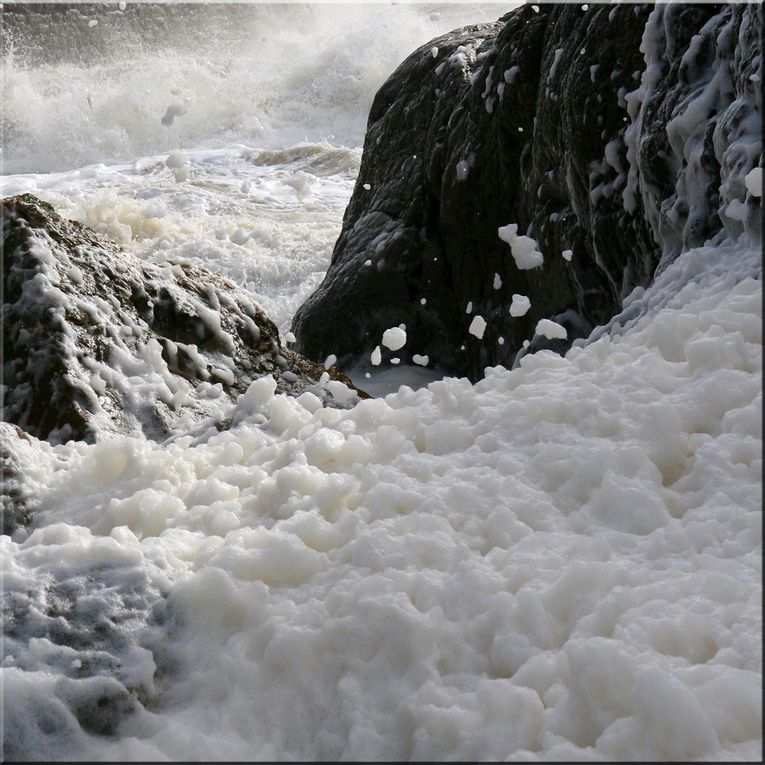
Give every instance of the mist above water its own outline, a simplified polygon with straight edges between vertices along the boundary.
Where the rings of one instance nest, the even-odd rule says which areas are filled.
[[[266,148],[288,146],[301,141],[325,141],[338,146],[357,147],[362,145],[368,111],[377,88],[413,49],[440,34],[468,23],[493,21],[509,9],[508,4],[398,5],[387,3],[343,4],[151,4],[127,4],[123,12],[117,4],[47,6],[7,6],[3,9],[4,45],[2,113],[4,173],[52,172],[90,164],[132,161],[137,157],[176,149],[217,148],[239,142]]]

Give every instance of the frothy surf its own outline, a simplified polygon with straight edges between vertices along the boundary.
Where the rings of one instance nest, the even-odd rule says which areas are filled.
[[[620,323],[562,357],[546,351],[524,356],[515,370],[491,369],[478,385],[450,377],[414,391],[387,369],[377,382],[397,392],[344,410],[323,409],[317,398],[274,395],[273,379],[258,380],[220,415],[235,424],[222,432],[179,432],[164,443],[118,436],[54,447],[0,424],[7,460],[34,515],[30,526],[0,540],[4,603],[3,709],[5,758],[63,760],[449,759],[468,760],[757,760],[761,759],[762,309],[760,242],[742,235],[681,254],[645,292],[633,294]],[[253,6],[227,26],[177,8],[147,25],[142,44],[128,27],[112,38],[106,28],[117,6],[71,14],[71,30],[100,35],[89,53],[24,45],[17,35],[6,61],[4,194],[32,191],[155,263],[188,258],[249,287],[285,335],[291,316],[324,272],[357,171],[368,105],[377,86],[410,50],[448,28],[500,16],[498,7]],[[34,39],[57,40],[53,26]]]

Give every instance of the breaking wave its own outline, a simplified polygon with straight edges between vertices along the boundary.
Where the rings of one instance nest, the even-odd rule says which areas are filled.
[[[4,80],[2,112],[5,173],[51,172],[101,162],[124,161],[177,148],[214,148],[241,142],[271,149],[310,140],[357,148],[362,143],[369,106],[377,88],[409,51],[436,35],[469,21],[494,20],[509,8],[505,5],[403,6],[379,3],[371,4],[310,4],[281,7],[267,4],[207,5],[127,4],[123,11],[116,5],[49,5],[45,11],[20,5],[4,10]]]

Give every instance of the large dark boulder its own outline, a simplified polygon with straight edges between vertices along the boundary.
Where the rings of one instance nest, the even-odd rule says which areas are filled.
[[[585,336],[620,310],[624,298],[637,286],[647,286],[660,263],[722,231],[733,236],[743,228],[735,218],[743,208],[751,219],[755,205],[742,183],[745,172],[757,164],[761,126],[759,84],[759,5],[600,5],[542,4],[521,6],[495,23],[466,27],[425,44],[404,61],[376,95],[370,114],[359,176],[325,280],[295,315],[296,348],[313,359],[336,353],[341,367],[366,361],[387,327],[406,324],[407,346],[392,353],[383,348],[383,364],[393,355],[409,361],[412,354],[428,354],[431,365],[478,380],[487,365],[512,365],[524,352],[523,341],[564,352],[575,338]],[[521,271],[497,229],[512,223],[536,242],[544,257],[543,266]],[[565,342],[533,335],[540,318],[554,319],[569,331]],[[513,292],[530,297],[531,309],[521,317],[508,314]],[[479,339],[468,331],[475,314],[487,321],[486,333]],[[720,213],[735,199],[744,206],[732,218]]]
[[[277,328],[245,291],[206,270],[183,263],[161,267],[142,261],[84,226],[61,218],[49,205],[30,195],[3,199],[3,380],[5,387],[3,419],[35,437],[57,443],[72,439],[94,441],[100,432],[140,433],[157,440],[218,410],[221,397],[234,400],[256,378],[273,374],[277,391],[296,396],[308,390],[330,405],[350,406],[358,397],[348,378],[333,367],[329,371],[281,345]],[[13,463],[10,444],[3,459]]]

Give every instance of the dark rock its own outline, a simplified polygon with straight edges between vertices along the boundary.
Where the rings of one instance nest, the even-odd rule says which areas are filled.
[[[21,443],[25,440],[32,441],[19,427],[0,422],[0,474],[3,478],[0,482],[0,518],[2,522],[0,533],[11,536],[18,527],[27,525],[31,520],[34,510],[39,506],[40,500],[36,492],[25,478],[25,471],[19,454]]]
[[[60,556],[29,556],[18,559],[12,577],[5,577],[1,607],[2,613],[5,665],[14,683],[8,692],[13,699],[5,719],[4,741],[7,760],[25,759],[56,760],[56,745],[82,751],[83,733],[106,735],[114,733],[120,721],[156,696],[155,682],[167,670],[156,657],[173,650],[164,623],[165,596],[145,570],[144,557],[136,553],[107,559],[85,552],[81,555],[64,553]],[[29,686],[28,673],[36,673],[37,678],[48,685],[50,692],[46,698],[35,685]]]
[[[759,5],[602,5],[542,4],[521,6],[493,24],[465,27],[424,45],[407,58],[377,93],[370,114],[360,172],[324,282],[297,312],[293,324],[297,349],[316,360],[334,352],[341,367],[366,361],[386,328],[406,323],[407,346],[393,354],[408,362],[412,354],[424,354],[445,371],[479,379],[487,365],[511,365],[527,339],[531,350],[548,347],[564,353],[574,339],[609,321],[635,286],[648,286],[658,266],[725,229],[733,237],[742,225],[719,215],[718,208],[733,199],[745,200],[751,218],[756,207],[743,188],[743,175],[757,163],[761,126],[759,89],[748,77],[759,70]],[[497,228],[512,223],[537,242],[545,261],[539,269],[519,270]],[[549,342],[533,335],[541,317],[568,325],[568,340]],[[529,296],[532,307],[525,316],[513,318],[507,313],[513,292]],[[481,340],[467,332],[476,313],[489,325]],[[573,250],[570,262],[561,257],[562,250]]]
[[[336,400],[320,379],[326,370],[281,345],[277,328],[243,290],[202,268],[181,264],[159,267],[142,261],[80,224],[60,218],[50,206],[29,194],[3,200],[4,290],[3,304],[5,409],[4,419],[34,436],[55,443],[71,439],[93,441],[101,430],[164,438],[177,427],[208,415],[214,408],[211,402],[222,395],[232,399],[245,391],[252,380],[270,374],[277,379],[277,391],[296,396],[309,389],[330,405],[346,406],[358,398],[352,393],[347,401]],[[349,379],[332,367],[328,377],[351,386]]]
[[[138,703],[122,684],[113,678],[105,677],[93,677],[85,679],[77,680],[62,677],[56,682],[55,695],[71,710],[82,729],[92,734],[107,735],[114,733],[120,721],[138,707]]]

